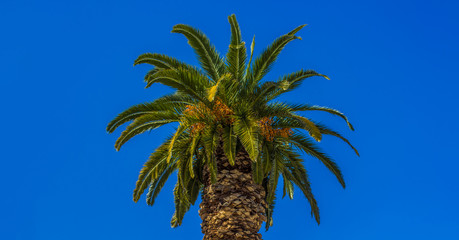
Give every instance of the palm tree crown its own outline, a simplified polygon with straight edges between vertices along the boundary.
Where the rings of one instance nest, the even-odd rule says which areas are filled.
[[[272,215],[275,199],[275,194],[279,178],[283,177],[283,193],[293,199],[294,184],[300,189],[310,204],[312,214],[319,224],[319,209],[311,189],[307,173],[301,157],[302,152],[319,160],[333,173],[344,189],[345,185],[342,174],[336,163],[318,148],[317,144],[324,134],[338,137],[348,144],[358,156],[357,150],[342,135],[326,126],[302,116],[299,112],[312,111],[323,111],[340,117],[345,120],[351,131],[353,128],[346,116],[337,110],[314,105],[285,103],[275,100],[281,95],[298,88],[305,79],[315,76],[329,78],[312,70],[302,70],[283,76],[276,80],[267,81],[263,78],[270,70],[283,48],[290,42],[301,38],[295,35],[306,25],[300,26],[278,38],[257,57],[253,57],[255,41],[251,43],[249,55],[234,14],[228,18],[231,28],[231,40],[226,57],[222,57],[204,34],[191,26],[180,24],[174,26],[172,32],[184,34],[199,59],[201,68],[194,67],[169,56],[155,53],[146,53],[139,56],[133,65],[148,63],[155,67],[145,75],[146,88],[157,82],[174,88],[176,92],[161,97],[153,101],[133,106],[121,113],[108,124],[107,130],[110,134],[125,123],[131,122],[121,134],[114,145],[117,150],[132,137],[170,123],[178,123],[175,133],[162,143],[151,155],[140,172],[133,195],[134,201],[138,201],[143,192],[147,189],[146,200],[149,205],[153,205],[158,194],[171,174],[177,171],[177,182],[174,190],[176,210],[171,221],[173,227],[179,226],[186,212],[197,199],[204,185],[203,173],[204,169],[210,173],[211,183],[217,181],[217,159],[214,153],[220,145],[230,164],[234,164],[236,153],[242,150],[246,151],[251,160],[253,181],[263,186],[266,192],[266,207],[267,228],[272,225]]]

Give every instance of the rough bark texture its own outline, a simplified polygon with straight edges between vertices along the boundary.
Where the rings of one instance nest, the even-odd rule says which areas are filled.
[[[263,221],[266,221],[265,211],[266,207],[265,196],[265,192],[262,186],[254,183],[252,177],[251,161],[245,150],[240,151],[236,156],[235,165],[231,166],[228,161],[221,148],[218,148],[216,152],[218,174],[216,183],[211,184],[209,173],[204,170],[205,185],[202,194],[202,201],[200,208],[199,214],[202,220],[201,228],[204,235],[204,240],[228,239],[234,240],[247,239],[252,239],[261,240],[261,234],[258,232]]]

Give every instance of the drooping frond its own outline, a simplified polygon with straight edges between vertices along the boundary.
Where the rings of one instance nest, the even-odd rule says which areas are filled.
[[[358,150],[345,138],[339,133],[335,131],[331,130],[331,129],[324,125],[319,123],[315,123],[315,124],[322,134],[324,134],[334,136],[339,138],[349,145],[354,151],[358,157],[359,155],[360,157]]]
[[[185,194],[182,187],[180,183],[180,181],[178,181],[174,189],[174,193],[175,211],[171,220],[171,227],[175,228],[181,225],[183,218],[185,214],[189,209],[191,205],[191,203],[185,200]]]
[[[258,132],[257,127],[254,120],[247,117],[237,117],[234,123],[234,131],[243,146],[249,155],[252,161],[257,161],[258,155]]]
[[[317,127],[314,122],[313,122],[307,118],[291,113],[293,114],[287,115],[278,115],[276,116],[276,120],[273,124],[273,127],[280,128],[304,129],[304,130],[308,131],[309,135],[317,141],[320,142],[321,140],[322,135],[320,131]]]
[[[215,158],[215,152],[219,143],[219,139],[217,126],[213,125],[208,127],[204,129],[202,140],[205,153],[206,163],[208,169],[210,173],[211,178],[211,182],[214,183],[217,181],[217,162]]]
[[[293,182],[285,177],[283,177],[283,185],[284,183],[283,190],[283,194],[282,198],[284,198],[287,194],[291,200],[292,198],[293,200],[294,191]]]
[[[149,82],[147,83],[146,88],[150,87],[153,83],[160,83],[173,88],[181,92],[188,94],[189,96],[201,101],[206,101],[205,94],[207,88],[211,87],[210,83],[208,78],[197,70],[185,69],[179,68],[174,70],[171,69],[158,71],[151,77]]]
[[[155,81],[156,77],[158,77],[157,73],[163,70],[174,70],[180,72],[189,72],[195,75],[199,75],[203,76],[199,79],[202,81],[204,80],[204,83],[200,82],[196,82],[195,84],[202,84],[206,86],[211,85],[211,80],[207,78],[203,72],[195,67],[187,64],[176,59],[163,54],[151,53],[146,53],[139,56],[135,61],[134,65],[142,64],[147,63],[156,67],[147,73],[145,77],[145,81],[147,84],[146,88],[150,87]]]
[[[354,129],[353,125],[349,122],[347,117],[341,112],[335,109],[330,108],[321,106],[311,105],[298,105],[295,107],[291,109],[294,111],[322,111],[327,112],[331,114],[336,115],[344,119],[351,130],[354,131]]]
[[[199,193],[203,185],[199,179],[200,178],[194,177],[196,178],[189,179],[186,189],[187,189],[187,194],[191,204],[194,205],[199,195]],[[195,171],[200,172],[200,169],[196,169]],[[199,167],[194,167],[197,168]]]
[[[163,70],[160,68],[154,68],[148,72],[145,76],[144,78],[144,82],[148,82],[152,80],[152,79],[158,71]]]
[[[160,150],[160,164],[161,169],[154,170],[155,178],[151,180],[150,187],[146,197],[147,203],[149,205],[153,205],[157,196],[168,179],[172,173],[179,169],[179,164],[183,159],[179,153],[186,151],[188,144],[188,138],[182,136],[176,140],[175,146],[173,150],[176,153],[171,161],[167,162],[167,157],[169,149],[171,142],[171,137],[166,142],[167,144],[162,147],[162,146],[157,150]],[[138,193],[139,196],[142,193]]]
[[[125,123],[136,119],[137,118],[146,114],[162,111],[175,112],[179,112],[183,111],[185,106],[192,103],[193,99],[185,95],[175,94],[171,94],[159,98],[151,102],[135,105],[129,108],[121,113],[110,122],[107,127],[107,132],[111,133],[115,131],[118,127]]]
[[[272,163],[270,172],[268,178],[266,200],[268,204],[274,203],[273,202],[275,198],[275,194],[277,187],[278,181],[280,174],[281,169],[283,168],[282,157],[280,153],[276,154],[275,152],[271,162]],[[280,151],[279,149],[275,149],[274,151]]]
[[[157,179],[153,180],[150,184],[149,190],[146,196],[146,198],[147,204],[151,206],[154,205],[156,198],[159,194],[161,190],[172,173],[177,170],[177,166],[176,161],[174,161],[164,169],[162,173]]]
[[[272,161],[269,147],[269,143],[267,141],[263,140],[261,142],[261,152],[259,153],[259,157],[255,163],[252,163],[252,174],[254,182],[258,184],[261,184],[265,178],[269,173],[270,168],[269,168]]]
[[[271,203],[267,205],[266,213],[267,219],[265,225],[265,229],[267,232],[272,225],[273,227],[273,216],[275,204],[276,197],[274,193],[274,197]]]
[[[315,124],[315,123],[305,117],[304,117],[297,115],[292,114],[292,116],[293,118],[299,120],[302,124],[303,122],[303,128],[307,130],[309,132],[310,136],[314,138],[316,141],[320,142],[322,137],[322,135],[320,131],[316,125]]]
[[[120,136],[117,140],[115,144],[115,148],[119,151],[122,145],[128,141],[131,138],[146,131],[152,130],[159,127],[169,123],[176,122],[179,120],[179,116],[176,112],[166,111],[157,112],[149,113],[145,115],[139,117],[127,127],[125,131],[122,132]]]
[[[310,205],[311,209],[311,216],[315,217],[317,223],[320,224],[320,218],[319,209],[311,188],[308,175],[303,165],[300,157],[292,151],[287,151],[287,155],[288,157],[284,164],[285,164],[286,168],[283,172],[283,177],[291,181],[300,188]]]
[[[225,154],[228,159],[229,163],[234,166],[236,153],[237,136],[235,135],[233,126],[228,126],[223,129],[222,137],[223,147],[223,149]]]
[[[345,189],[345,183],[341,171],[336,163],[329,157],[318,148],[315,144],[302,134],[299,132],[295,132],[288,140],[292,145],[303,151],[309,155],[321,161],[336,177],[342,186]]]
[[[157,179],[163,174],[164,170],[167,166],[164,164],[166,159],[168,146],[170,140],[167,140],[159,147],[153,152],[148,160],[144,165],[142,169],[139,174],[134,191],[133,198],[134,202],[138,201],[141,195],[152,181]]]
[[[172,32],[175,33],[181,33],[187,38],[190,45],[195,51],[201,64],[201,66],[214,81],[218,80],[225,66],[223,59],[220,56],[213,45],[212,45],[207,37],[200,31],[190,26],[182,24],[174,25]]]
[[[166,161],[168,162],[172,159],[173,155],[174,145],[176,142],[181,136],[181,134],[185,132],[189,126],[189,125],[182,122],[178,127],[175,133],[171,139],[168,149],[168,151]]]
[[[161,69],[173,69],[184,68],[182,69],[194,68],[194,67],[178,60],[174,58],[163,54],[153,53],[144,53],[139,56],[134,62],[134,66],[137,65],[146,63]]]
[[[190,146],[188,155],[189,154],[188,158],[187,163],[188,170],[190,174],[190,177],[193,178],[195,177],[195,172],[193,162],[196,149],[199,142],[199,136],[195,136],[197,137],[192,137]]]
[[[318,76],[323,77],[328,80],[330,79],[326,75],[320,74],[312,70],[301,70],[284,76],[275,82],[263,84],[260,91],[260,96],[264,96],[266,99],[266,101],[270,101],[282,94],[293,90],[300,86],[303,80],[310,77]]]

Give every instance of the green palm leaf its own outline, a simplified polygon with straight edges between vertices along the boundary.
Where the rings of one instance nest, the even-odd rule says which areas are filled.
[[[313,194],[311,189],[310,184],[306,170],[302,167],[296,167],[291,167],[294,173],[287,171],[284,172],[284,177],[288,179],[297,185],[303,193],[306,198],[308,201],[311,207],[311,215],[315,217],[317,223],[320,224],[320,217],[319,210],[316,199],[315,198]]]
[[[154,205],[154,203],[161,190],[172,173],[177,170],[177,166],[175,160],[173,163],[166,167],[162,173],[158,178],[151,182],[149,189],[149,190],[146,196],[146,200],[148,205]]]
[[[329,79],[326,75],[320,74],[312,70],[301,70],[284,76],[275,82],[274,86],[267,85],[264,89],[260,92],[267,97],[267,102],[273,99],[286,92],[292,91],[301,85],[302,81],[310,77],[319,76],[329,80]]]
[[[205,95],[206,89],[211,87],[208,78],[196,69],[193,70],[180,68],[175,70],[167,69],[169,70],[162,70],[157,72],[151,77],[149,82],[147,83],[146,88],[150,87],[153,83],[160,83],[170,87],[174,88],[179,91],[183,92],[196,99],[201,101],[205,101]]]
[[[234,14],[228,17],[231,27],[231,41],[227,55],[226,59],[228,67],[228,70],[232,75],[235,80],[240,81],[245,74],[246,66],[246,58],[247,56],[245,44],[242,40],[241,35],[240,29],[238,23]]]
[[[139,117],[148,114],[162,111],[169,112],[182,112],[187,104],[191,104],[193,100],[186,96],[178,94],[170,94],[157,99],[155,101],[136,105],[133,106],[121,113],[110,122],[107,127],[107,132],[111,133],[115,131],[118,127],[127,122],[134,120]]]
[[[257,161],[258,155],[258,133],[257,126],[254,120],[249,117],[240,117],[235,120],[234,126],[234,131],[243,146],[249,155],[252,161]]]
[[[321,106],[311,105],[299,105],[291,109],[294,111],[322,111],[327,112],[331,114],[336,115],[344,119],[351,130],[354,131],[354,129],[353,125],[349,122],[347,117],[341,112],[335,109],[330,108]]]
[[[194,68],[194,67],[189,65],[174,58],[163,54],[153,53],[144,53],[139,56],[134,62],[134,66],[137,65],[146,63],[161,69],[176,69],[181,68],[185,69]]]
[[[235,162],[236,150],[237,138],[233,131],[234,131],[233,126],[228,126],[224,128],[222,135],[223,145],[223,149],[225,154],[228,159],[229,163],[233,166]]]
[[[256,58],[253,66],[252,73],[248,76],[252,78],[251,79],[253,87],[255,85],[267,74],[280,53],[287,44],[295,39],[301,39],[293,35],[306,25],[303,25],[298,27],[286,35],[282,36],[277,39],[261,53],[259,57]]]
[[[357,156],[361,156],[360,155],[357,149],[345,138],[340,134],[337,132],[332,130],[326,126],[322,124],[318,123],[315,123],[315,124],[322,134],[325,134],[337,137],[344,141],[346,143],[353,149]]]
[[[287,194],[291,200],[292,199],[293,199],[294,190],[293,185],[294,184],[290,181],[292,180],[287,179],[284,177],[283,176],[283,181],[284,185],[283,190],[283,194],[282,198],[284,198]]]
[[[168,146],[170,140],[168,140],[165,142],[153,152],[148,160],[144,165],[142,169],[139,174],[134,191],[133,198],[134,202],[138,201],[141,195],[152,181],[157,179],[158,177],[162,175],[163,171],[159,170],[160,166],[165,165],[164,163],[166,159]],[[162,167],[163,170],[166,167]]]
[[[183,200],[184,198],[184,194],[182,191],[182,186],[181,188],[179,180],[174,189],[174,193],[175,211],[173,216],[171,220],[171,226],[174,228],[180,226],[182,223],[183,218],[185,214],[189,209],[191,205],[189,202]]]
[[[195,51],[197,55],[202,67],[213,80],[216,81],[218,80],[225,66],[223,60],[220,56],[216,50],[214,46],[212,46],[208,38],[200,31],[190,26],[182,24],[174,25],[172,32],[175,33],[181,33],[187,38],[190,45]]]
[[[341,171],[336,163],[319,149],[316,145],[299,132],[294,133],[291,137],[290,135],[289,142],[299,149],[303,151],[309,155],[314,157],[321,161],[336,177],[344,189],[345,187],[345,183]]]
[[[161,112],[157,112],[149,113],[145,115],[139,117],[127,127],[125,131],[122,132],[120,136],[117,140],[115,144],[115,148],[119,151],[119,150],[123,144],[133,137],[146,131],[152,130],[169,123],[175,122],[179,121],[179,115],[174,112],[167,112],[163,111]]]
[[[219,140],[218,131],[217,126],[213,125],[214,126],[210,126],[204,130],[202,138],[203,145],[205,153],[206,163],[207,169],[209,170],[211,178],[211,182],[214,183],[217,181],[217,163],[215,157],[215,151],[216,151]]]

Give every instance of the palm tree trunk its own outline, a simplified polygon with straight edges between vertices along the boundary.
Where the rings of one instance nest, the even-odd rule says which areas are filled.
[[[252,175],[251,161],[247,153],[244,149],[237,154],[234,167],[230,165],[220,146],[216,152],[218,174],[216,183],[211,184],[209,172],[205,170],[203,175],[205,184],[202,194],[202,200],[199,213],[202,220],[201,226],[204,236],[203,240],[229,239],[233,240],[248,239],[261,240],[261,234],[257,232],[260,230],[262,222],[266,221],[265,210],[266,212],[265,192],[264,188],[260,185],[253,182]]]

